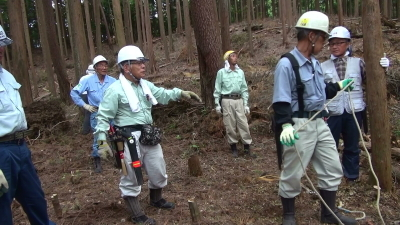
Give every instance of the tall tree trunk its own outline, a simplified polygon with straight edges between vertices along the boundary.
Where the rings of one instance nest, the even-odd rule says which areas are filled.
[[[286,47],[287,39],[286,20],[286,0],[279,0],[280,18],[281,18],[282,26],[282,44],[285,48]]]
[[[400,0],[397,0],[397,4],[396,6],[397,8],[396,7],[397,11],[397,18],[400,18]]]
[[[63,36],[61,30],[62,29],[60,16],[58,2],[57,0],[53,0],[55,12],[56,14],[56,21],[57,27],[58,41],[60,45],[60,51],[63,59],[64,57],[65,59],[65,55],[63,46]]]
[[[145,55],[149,55],[148,50],[148,46],[147,42],[148,40],[146,36],[146,20],[145,13],[144,13],[146,9],[144,7],[143,1],[139,0],[139,6],[141,14],[139,15],[141,16],[142,30],[143,45],[144,51],[147,54]]]
[[[180,34],[183,32],[182,14],[182,13],[180,1],[182,0],[176,0],[176,8],[177,24],[177,33]]]
[[[261,14],[262,14],[261,18],[263,19],[267,16],[266,15],[265,7],[266,9],[265,5],[265,1],[263,0],[261,0],[261,4],[260,2],[261,6]]]
[[[83,20],[82,9],[82,5],[80,0],[68,0],[67,3],[69,7],[70,18],[71,22],[71,28],[72,34],[73,44],[72,48],[74,48],[74,60],[75,78],[74,83],[77,83],[82,75],[84,75],[88,65],[91,61],[89,57],[87,45],[85,41],[85,32]]]
[[[25,39],[26,46],[29,60],[29,67],[30,71],[29,76],[30,74],[30,80],[33,87],[33,93],[34,97],[38,97],[38,76],[37,76],[33,62],[32,51],[31,46],[30,37],[26,12],[25,1],[19,1],[21,2],[21,6],[23,19],[23,23]]]
[[[292,5],[293,21],[293,26],[296,22],[296,21],[298,18],[297,1],[295,0],[294,0],[292,1]]]
[[[119,50],[120,49],[126,45],[123,22],[122,18],[122,14],[121,9],[120,0],[112,0],[113,8],[114,19],[115,25],[115,32],[117,40],[117,44]]]
[[[383,44],[381,28],[380,11],[379,3],[375,0],[363,0],[363,14],[362,19],[363,29],[363,33],[369,35],[364,35],[363,50],[364,48],[364,57],[366,64],[366,70],[370,74],[375,74],[367,79],[367,102],[371,128],[372,158],[373,167],[376,172],[381,187],[387,191],[392,191],[392,171],[391,160],[390,125],[388,117],[386,78],[385,73],[378,63],[383,54]]]
[[[230,42],[229,22],[229,21],[228,0],[219,0],[219,6],[220,20],[221,36],[222,44],[222,48],[223,52],[225,52],[231,49]]]
[[[192,37],[191,35],[192,31],[191,27],[189,11],[189,7],[188,0],[183,0],[184,16],[185,28],[186,44],[187,58],[188,62],[192,61],[193,57],[192,48]],[[212,11],[208,11],[210,12]],[[211,14],[213,13],[209,13]]]
[[[70,91],[70,84],[68,80],[68,76],[66,72],[65,66],[65,62],[62,58],[59,50],[61,46],[58,44],[57,39],[53,38],[56,36],[56,31],[55,22],[54,18],[53,13],[49,13],[53,10],[51,1],[37,1],[38,5],[42,4],[42,8],[44,13],[45,23],[45,29],[48,41],[51,57],[56,75],[57,75],[58,84],[59,88],[61,101],[67,104],[71,104]]]
[[[23,32],[24,32],[22,11],[21,6],[21,0],[15,0],[13,1],[8,1],[8,11],[13,13],[9,13],[10,29],[11,37],[14,41],[11,46],[12,49],[13,65],[11,72],[22,86],[20,89],[20,92],[23,105],[26,106],[32,103],[33,101],[31,88],[28,69],[28,61],[26,44],[25,44]]]
[[[253,55],[253,46],[251,26],[252,21],[251,18],[251,1],[253,0],[247,0],[246,8],[247,14],[247,29],[248,37],[249,51],[251,58]]]
[[[217,22],[217,17],[215,13],[208,13],[216,10],[212,8],[217,4],[212,0],[203,0],[201,1],[190,1],[190,7],[196,42],[198,54],[201,86],[201,94],[206,106],[210,108],[214,107],[214,99],[213,95],[215,84],[215,78],[221,64],[221,54],[222,56],[221,42],[219,38],[217,26],[215,25]]]
[[[100,13],[101,13],[100,9],[100,5],[98,0],[92,0],[93,9],[94,15],[95,25],[95,30],[96,48],[96,53],[98,54],[102,54],[102,40],[101,35],[102,37],[101,30],[101,22]]]
[[[328,0],[329,4],[328,14],[329,13],[331,15],[332,15],[334,10],[333,9],[333,0]]]
[[[152,73],[158,70],[156,63],[154,51],[153,46],[153,40],[151,31],[152,31],[150,20],[149,9],[149,3],[148,1],[144,1],[145,14],[146,20],[146,32],[148,51],[150,61],[149,65]]]
[[[241,13],[241,21],[244,21],[245,16],[244,7],[244,1],[248,1],[246,0],[240,0],[240,5],[241,9],[240,7]]]
[[[36,3],[36,11],[37,15],[39,32],[40,36],[40,42],[45,66],[45,70],[47,77],[47,81],[48,87],[53,97],[56,97],[57,95],[55,84],[53,67],[52,66],[52,62],[48,41],[48,37],[46,33],[46,28],[45,13],[43,8],[43,5],[38,3],[37,5]]]
[[[134,44],[132,35],[131,30],[132,25],[131,21],[130,12],[130,0],[122,0],[123,8],[123,17],[124,23],[123,21],[126,44],[130,44],[130,45]]]
[[[166,0],[167,20],[168,18],[167,22],[168,26],[169,44],[169,47],[170,51],[174,51],[175,49],[173,43],[173,35],[171,21],[171,11],[170,7],[169,0]]]
[[[271,0],[272,2],[272,17],[275,18],[277,17],[277,12],[276,14],[277,10],[276,11],[277,6],[276,1],[278,0]]]
[[[109,27],[105,14],[104,9],[100,1],[99,4],[101,14],[103,22],[103,23],[105,26],[108,42],[109,46],[112,46],[113,45],[113,41],[110,33]]]
[[[359,0],[354,0],[354,17],[358,17],[359,15]]]
[[[387,0],[383,0],[382,3],[382,10],[383,8],[382,12],[383,16],[388,17],[389,17],[388,10],[388,2]]]
[[[140,11],[141,5],[139,4],[140,2],[140,0],[136,0],[135,3],[136,21],[136,26],[138,37],[138,45],[140,49],[144,50],[143,47],[143,41],[141,21],[142,21],[140,13],[141,9]]]
[[[347,11],[347,1],[345,0],[341,0],[342,2],[343,16],[347,16],[346,17],[348,16]]]
[[[67,44],[67,40],[66,29],[68,30],[66,23],[67,18],[63,18],[64,12],[63,14],[62,0],[57,0],[58,4],[58,8],[60,23],[61,32],[62,40],[62,46],[61,46],[64,50],[63,49],[64,54],[64,58],[68,58],[69,56]],[[64,8],[66,9],[67,4],[66,3]],[[65,14],[67,14],[66,12]]]
[[[234,0],[234,5],[235,11],[234,9],[235,13],[235,22],[238,23],[239,22],[238,17],[238,13],[237,0]]]
[[[93,35],[92,31],[90,15],[89,10],[89,5],[88,0],[84,0],[84,6],[85,16],[86,24],[87,38],[89,46],[90,56],[90,57],[92,60],[95,56],[95,52],[93,39]]]
[[[320,4],[319,0],[316,0],[314,1],[315,5],[315,9],[316,11],[320,11]]]
[[[339,25],[342,26],[343,26],[343,13],[342,0],[337,0],[338,6],[338,11]]]
[[[255,14],[253,0],[251,0],[249,5],[250,7],[251,17],[253,21],[255,18]]]
[[[292,6],[291,0],[284,0],[286,1],[285,4],[286,7],[285,12],[287,12],[287,19],[286,24],[288,24],[288,31],[293,25],[294,27],[294,22]]]
[[[74,46],[72,35],[71,21],[70,14],[70,9],[68,4],[65,4],[66,14],[67,18],[67,22],[68,26],[67,25],[68,34],[68,38],[71,49],[71,55],[72,61],[75,61],[74,56],[75,58],[75,54],[74,52],[75,50],[73,46]],[[67,35],[63,36],[66,37],[67,37]]]
[[[392,0],[388,0],[388,4],[387,2],[388,6],[388,15],[389,19],[393,18],[393,4]]]
[[[169,49],[165,33],[164,18],[164,14],[162,8],[162,4],[161,0],[157,0],[158,15],[159,23],[160,32],[162,41],[164,46],[164,50],[165,56],[168,61],[170,60],[169,53]]]

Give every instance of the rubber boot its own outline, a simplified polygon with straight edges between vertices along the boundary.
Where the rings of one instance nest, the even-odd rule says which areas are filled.
[[[283,208],[283,216],[282,225],[296,225],[295,214],[295,198],[285,198],[281,197],[281,200]]]
[[[232,153],[234,158],[237,158],[238,156],[238,152],[236,143],[230,145]]]
[[[136,224],[151,225],[156,225],[156,221],[154,219],[150,218],[147,217],[142,210],[139,202],[139,199],[136,197],[129,196],[124,198],[125,203],[132,216],[131,215],[132,222]]]
[[[100,157],[94,157],[94,172],[96,173],[100,173],[102,172],[101,159]]]
[[[320,190],[320,194],[322,198],[331,209],[344,225],[354,225],[358,224],[356,220],[352,218],[343,215],[339,213],[337,208],[336,207],[336,191],[332,191]],[[321,202],[321,223],[334,224],[339,224],[339,222],[333,215],[325,205]]]
[[[245,155],[247,155],[253,158],[257,158],[257,156],[251,152],[250,147],[250,145],[248,144],[244,144],[244,151]]]
[[[161,188],[159,189],[150,189],[150,205],[152,205],[152,206],[164,209],[171,209],[175,208],[175,204],[171,202],[167,202],[163,197],[162,199],[162,190]]]

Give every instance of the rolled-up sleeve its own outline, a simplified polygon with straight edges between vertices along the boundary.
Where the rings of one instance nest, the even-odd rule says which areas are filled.
[[[273,103],[278,102],[286,102],[291,103],[292,99],[293,73],[292,67],[289,60],[287,58],[284,58],[280,59],[276,67],[274,74],[274,82]]]

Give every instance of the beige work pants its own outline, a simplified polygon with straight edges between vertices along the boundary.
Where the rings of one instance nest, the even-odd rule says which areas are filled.
[[[226,129],[227,139],[229,144],[234,144],[238,142],[238,133],[242,140],[243,144],[251,144],[252,140],[249,129],[247,118],[245,115],[244,110],[243,99],[229,99],[223,98],[221,104],[223,112],[223,122]]]
[[[285,198],[293,198],[301,193],[301,179],[304,174],[296,149],[299,153],[305,169],[310,161],[314,168],[318,178],[318,187],[323,190],[332,191],[336,191],[340,183],[343,175],[342,168],[335,142],[329,128],[323,119],[319,118],[310,122],[298,132],[299,136],[299,140],[296,140],[295,145],[291,147],[284,146],[283,153],[283,160],[282,164],[283,168],[281,172],[279,187],[279,195]],[[294,129],[297,129],[309,120],[305,118],[292,118],[295,123]]]

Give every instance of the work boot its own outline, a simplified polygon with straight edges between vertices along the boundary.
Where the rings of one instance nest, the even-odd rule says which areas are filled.
[[[171,209],[175,208],[175,204],[171,202],[167,202],[166,200],[162,198],[162,188],[158,189],[150,189],[150,205],[152,205],[152,206],[164,209]]]
[[[253,158],[257,158],[257,156],[250,151],[250,145],[248,144],[244,144],[244,151],[245,155],[247,155]]]
[[[156,225],[156,221],[154,219],[150,218],[147,217],[142,210],[139,202],[139,199],[136,197],[129,196],[124,198],[125,203],[128,209],[132,216],[131,215],[132,222],[136,224],[151,225]]]
[[[237,158],[238,156],[238,152],[236,143],[230,145],[232,153],[234,158]]]
[[[281,197],[281,200],[283,208],[283,216],[282,225],[296,225],[295,214],[295,198],[287,198]]]
[[[94,157],[94,169],[95,173],[100,173],[102,172],[101,159],[100,157]]]
[[[340,220],[344,225],[354,225],[358,224],[356,220],[352,218],[342,215],[339,213],[335,203],[336,201],[336,191],[332,191],[320,190],[320,194],[322,198],[326,203],[329,207]],[[321,223],[334,224],[340,224],[334,216],[325,205],[321,202],[321,220],[320,218]]]

